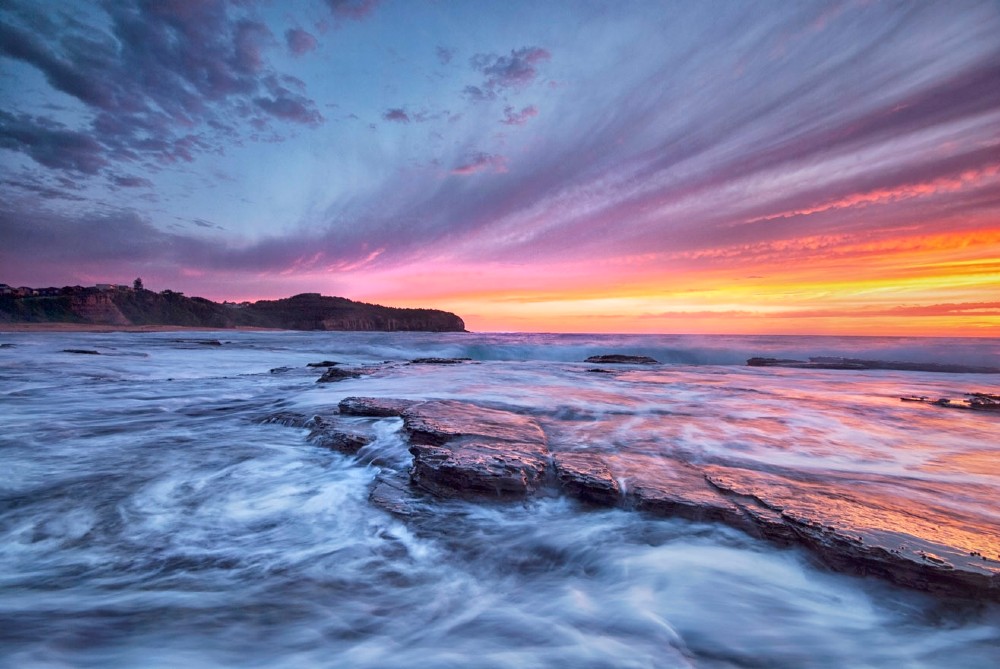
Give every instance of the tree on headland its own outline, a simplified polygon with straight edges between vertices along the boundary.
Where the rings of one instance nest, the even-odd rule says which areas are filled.
[[[139,291],[143,290],[143,283],[141,277],[137,277],[134,281],[133,284],[133,288],[135,291]]]

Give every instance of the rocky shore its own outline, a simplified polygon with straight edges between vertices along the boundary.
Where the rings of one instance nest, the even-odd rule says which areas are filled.
[[[405,519],[418,520],[428,500],[458,498],[499,504],[538,496],[566,495],[587,506],[620,508],[656,516],[725,524],[779,545],[804,547],[822,564],[837,571],[882,578],[896,584],[937,595],[972,600],[1000,601],[1000,538],[972,529],[961,517],[915,500],[876,473],[862,477],[813,473],[807,469],[763,468],[744,463],[694,461],[682,453],[653,455],[594,440],[567,447],[558,434],[558,423],[521,408],[460,401],[348,396],[328,412],[315,417],[282,415],[277,421],[309,428],[312,443],[351,454],[368,449],[368,462],[378,458],[374,422],[385,419],[401,419],[411,458],[408,468],[387,468],[372,485],[371,502]]]

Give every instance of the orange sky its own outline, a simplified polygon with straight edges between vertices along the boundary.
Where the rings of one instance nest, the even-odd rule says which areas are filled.
[[[466,266],[443,262],[432,272],[425,263],[380,274],[359,272],[352,280],[354,294],[365,300],[405,306],[431,306],[462,314],[470,331],[496,331],[696,333],[755,333],[953,336],[1000,336],[1000,226],[992,229],[914,236],[864,242],[826,237],[796,239],[794,244],[768,244],[696,254],[665,254],[565,263],[538,268],[497,263]]]

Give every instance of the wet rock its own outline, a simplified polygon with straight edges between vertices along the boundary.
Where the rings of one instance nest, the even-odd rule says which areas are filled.
[[[340,364],[339,362],[326,360],[318,362],[307,363],[307,367],[317,368],[330,367],[336,366]]]
[[[427,358],[419,358],[411,360],[409,364],[436,364],[440,365],[459,364],[473,360],[467,357],[457,358],[425,357]]]
[[[615,354],[608,354],[606,355],[598,355],[589,357],[584,361],[588,363],[613,364],[660,364],[656,359],[646,356],[627,355]]]
[[[678,517],[700,522],[721,522],[746,530],[747,519],[741,510],[709,484],[700,470],[683,462],[666,457],[635,454],[622,454],[609,458],[609,467],[619,481],[624,481],[627,498],[636,509],[667,517]]]
[[[326,383],[343,381],[343,380],[351,378],[360,378],[361,374],[357,371],[338,367],[329,367],[317,381],[317,383]]]
[[[367,397],[347,397],[340,402],[338,406],[340,413],[344,415],[374,417],[402,417],[405,411],[420,402],[413,400]]]
[[[268,371],[272,374],[279,374],[288,372],[293,369],[290,367],[285,366],[283,367],[272,368]]]
[[[894,496],[887,484],[875,478],[868,481],[831,479],[827,473],[822,480],[729,467],[707,466],[705,472],[707,479],[743,509],[754,522],[762,536],[784,543],[794,543],[808,548],[825,564],[839,571],[880,577],[900,585],[937,594],[996,600],[1000,599],[1000,564],[977,559],[977,555],[1000,554],[1000,538],[989,528],[976,526],[974,519],[953,518],[954,511],[935,508],[927,504],[914,508],[914,501],[905,495]],[[769,509],[770,515],[759,512]]]
[[[604,506],[618,506],[622,500],[622,494],[619,485],[599,455],[582,452],[565,452],[553,454],[553,463],[558,481],[564,491],[572,497],[588,503]]]
[[[62,352],[74,354],[93,355],[100,355],[100,352],[95,350],[79,349],[63,349]]]
[[[0,343],[0,349],[13,348],[17,345],[10,343]]]
[[[410,436],[413,465],[410,474],[414,484],[439,496],[479,497],[505,499],[523,497],[536,490],[544,480],[549,461],[544,433],[534,420],[514,413],[489,409],[462,402],[450,401],[429,401],[412,406],[403,414],[404,428]]]
[[[586,370],[586,371],[590,373],[611,374],[616,373],[612,370],[600,368],[591,368]]]
[[[695,521],[720,521],[743,529],[749,524],[744,513],[709,484],[698,469],[681,461],[658,455],[582,452],[554,453],[553,460],[558,480],[567,494],[587,502],[611,506],[622,506],[666,517],[680,517]]]

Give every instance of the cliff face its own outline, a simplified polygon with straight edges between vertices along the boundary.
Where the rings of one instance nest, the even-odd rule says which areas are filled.
[[[279,300],[262,301],[237,308],[170,291],[159,293],[146,290],[118,290],[102,291],[95,288],[64,289],[60,295],[24,297],[0,296],[0,322],[61,322],[108,325],[169,325],[218,328],[245,326],[300,330],[402,331],[465,332],[464,321],[454,314],[438,310],[392,308],[310,293]]]
[[[70,310],[79,318],[80,322],[88,323],[114,325],[130,325],[130,321],[122,312],[112,298],[112,294],[101,292],[95,292],[77,296],[70,301]]]

